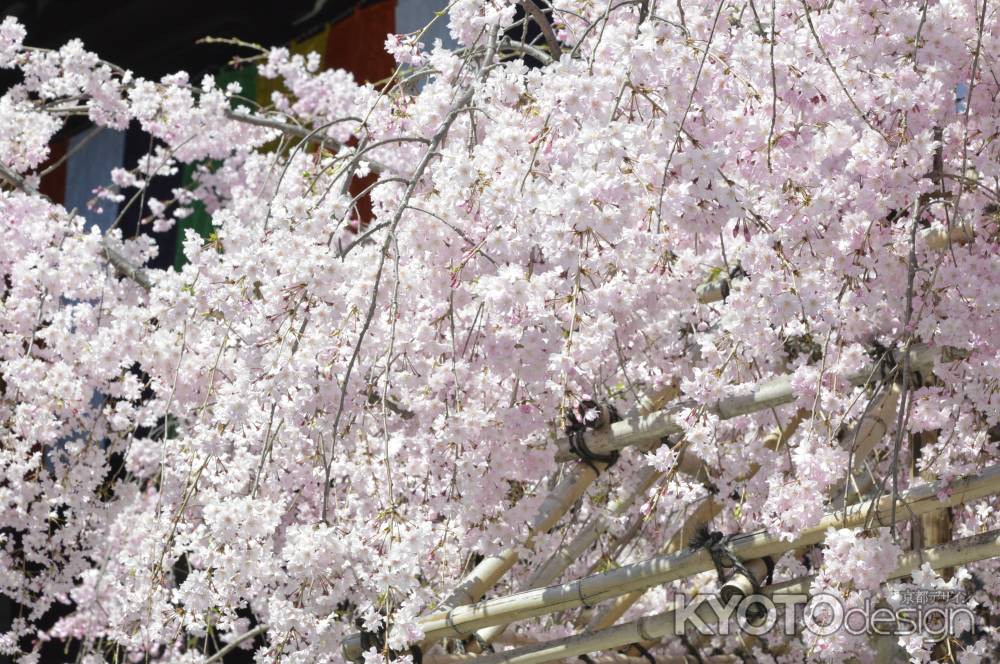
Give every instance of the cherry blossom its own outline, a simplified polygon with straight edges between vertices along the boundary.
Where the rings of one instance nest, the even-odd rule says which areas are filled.
[[[627,413],[645,396],[676,387],[684,445],[712,468],[712,477],[697,480],[674,471],[677,451],[628,449],[562,523],[518,551],[522,562],[493,592],[519,589],[558,544],[624,492],[640,465],[651,464],[664,476],[608,529],[623,545],[598,543],[567,567],[563,580],[652,555],[677,531],[679,516],[712,492],[722,508],[712,527],[731,534],[764,528],[787,537],[818,522],[847,477],[849,432],[889,382],[903,383],[903,416],[887,423],[867,466],[886,488],[953,479],[997,463],[1000,380],[997,114],[998,8],[964,0],[934,2],[608,3],[562,0],[552,2],[552,39],[522,43],[523,14],[512,1],[458,1],[445,17],[457,48],[422,43],[418,35],[390,35],[385,43],[400,67],[381,88],[280,48],[259,52],[260,74],[284,83],[263,109],[239,101],[239,87],[178,73],[153,81],[134,76],[72,41],[57,50],[39,50],[15,19],[0,23],[0,65],[21,75],[0,101],[0,417],[4,441],[0,449],[0,591],[25,610],[0,640],[0,651],[30,663],[44,640],[77,640],[87,662],[116,647],[133,659],[201,663],[207,641],[255,649],[257,661],[341,662],[340,642],[355,629],[388,629],[386,644],[404,661],[423,635],[417,619],[437,606],[475,560],[517,543],[563,468],[552,455],[569,411],[591,398]],[[136,170],[108,172],[105,199],[195,164],[195,182],[168,200],[147,199],[146,234],[103,233],[37,191],[50,139],[74,114],[117,131],[137,124],[157,142]],[[832,530],[821,550],[816,587],[858,597],[886,581],[907,538],[906,528],[876,536]],[[213,215],[211,238],[187,230],[181,270],[151,270],[155,241],[198,201]],[[712,413],[712,403],[789,374],[796,402],[729,420]],[[802,640],[789,642],[774,661],[837,661],[865,640]],[[858,383],[850,378],[879,357],[907,358],[917,343],[940,351],[929,375],[903,377],[903,360]],[[954,536],[998,527],[994,498],[954,510]],[[994,613],[1000,596],[993,562],[956,575]],[[538,640],[574,631],[574,615],[515,627],[518,637]],[[694,588],[686,581],[643,597],[627,616],[665,610],[668,594]],[[981,629],[969,640],[962,662],[996,650],[997,632]],[[760,440],[799,414],[803,421],[783,445],[767,450]],[[41,629],[42,617],[57,605],[70,608],[52,629]],[[698,295],[704,285],[725,284],[717,300]],[[802,572],[803,562],[788,559],[777,570]],[[915,639],[903,645],[914,657],[927,644]],[[684,653],[676,639],[659,650]],[[383,661],[374,647],[363,661]]]

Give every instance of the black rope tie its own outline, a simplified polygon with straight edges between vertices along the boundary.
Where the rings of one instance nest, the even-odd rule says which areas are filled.
[[[772,585],[775,568],[775,559],[769,555],[763,558],[767,571],[765,580],[763,585],[768,586]],[[756,591],[760,594],[760,588]]]
[[[381,626],[378,630],[373,632],[362,629],[360,632],[361,652],[366,653],[373,648],[380,654],[384,653],[386,649],[385,644],[385,628]]]
[[[356,626],[359,630],[360,646],[362,652],[367,652],[372,648],[381,653],[385,648],[385,637],[386,633],[384,620],[378,629],[374,631],[369,631],[363,628],[363,622],[359,617],[355,622]]]
[[[654,656],[650,653],[648,649],[644,647],[641,643],[635,642],[628,647],[638,651],[642,657],[646,659],[650,664],[657,664]],[[621,651],[623,655],[628,653],[628,648],[624,649],[626,650]]]
[[[725,568],[733,568],[733,576],[738,574],[745,577],[751,584],[754,595],[762,595],[764,586],[772,584],[775,567],[775,561],[771,555],[765,556],[761,559],[767,567],[764,582],[759,581],[732,549],[729,537],[718,531],[710,531],[706,525],[702,525],[692,538],[690,544],[691,548],[705,548],[709,553],[715,566],[720,587],[728,580],[725,573]],[[757,603],[750,607],[753,611],[747,611],[747,618],[754,622],[766,616],[766,609]]]
[[[617,451],[606,454],[594,453],[586,444],[583,431],[576,431],[569,434],[569,439],[570,451],[590,466],[598,473],[601,471],[596,467],[595,462],[602,462],[609,466],[615,463],[620,456]]]
[[[689,543],[689,548],[703,548],[710,554],[716,570],[718,580],[720,587],[726,582],[724,557],[726,554],[723,542],[725,537],[720,531],[710,531],[707,525],[702,525],[696,531]]]
[[[775,562],[771,556],[766,556],[762,559],[767,567],[767,574],[763,585],[758,580],[734,552],[729,542],[729,538],[719,531],[710,531],[707,526],[703,524],[692,538],[690,544],[690,548],[704,548],[709,552],[714,564],[720,586],[728,580],[725,573],[725,568],[732,568],[734,575],[739,574],[747,578],[751,584],[755,594],[761,594],[763,586],[772,584]]]
[[[902,369],[901,360],[901,350],[894,346],[886,346],[877,341],[873,341],[867,352],[872,361],[878,363],[878,376],[883,383],[898,373]],[[910,383],[911,387],[921,387],[926,379],[920,370],[911,367],[911,378]]]
[[[576,412],[572,411],[568,413],[565,429],[568,439],[570,451],[582,461],[591,467],[599,475],[601,470],[596,466],[596,462],[604,463],[609,467],[619,459],[619,451],[614,451],[604,454],[594,452],[587,446],[585,438],[586,433],[595,429],[602,424],[601,407],[596,401],[588,399],[581,402]],[[609,425],[622,420],[615,406],[608,405],[607,412]]]

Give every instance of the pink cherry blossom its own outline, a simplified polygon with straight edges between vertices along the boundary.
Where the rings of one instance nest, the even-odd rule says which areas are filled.
[[[490,592],[499,596],[523,587],[552,551],[599,514],[608,518],[601,538],[568,566],[560,581],[655,555],[700,501],[719,501],[713,528],[729,533],[761,530],[791,539],[830,512],[846,478],[851,430],[891,380],[907,386],[905,417],[887,420],[863,471],[889,480],[895,454],[900,489],[960,477],[998,463],[1000,389],[997,108],[1000,11],[967,0],[810,3],[552,3],[552,42],[521,43],[520,3],[458,0],[446,16],[455,49],[398,34],[386,41],[401,70],[383,89],[279,47],[262,54],[261,75],[283,82],[265,110],[231,106],[239,88],[181,72],[150,81],[102,60],[76,39],[55,50],[37,49],[16,19],[0,23],[0,67],[17,69],[19,82],[0,97],[0,393],[0,592],[25,609],[0,640],[0,651],[31,662],[43,640],[77,640],[87,662],[114,646],[132,661],[202,662],[205,643],[240,643],[260,661],[340,662],[341,639],[358,629],[385,629],[387,646],[405,659],[424,633],[418,619],[434,609],[476,559],[516,546],[522,562]],[[36,191],[51,139],[74,114],[116,131],[137,123],[156,143],[135,170],[109,172],[100,197],[112,200],[192,164],[195,182],[147,204],[146,234],[101,231]],[[670,386],[677,387],[675,448],[627,449],[560,523],[526,542],[527,525],[565,471],[553,458],[567,412],[588,397],[627,413],[640,399]],[[838,592],[851,602],[882,592],[909,535],[831,529],[819,549],[777,568],[798,575],[813,563],[814,589]],[[190,230],[180,240],[187,262],[180,270],[151,270],[156,238],[201,203],[212,216],[210,240]],[[872,656],[866,639],[798,637],[776,661],[840,661],[850,653]],[[785,376],[795,402],[723,420],[715,404]],[[970,564],[954,577],[988,611],[1000,610],[995,560]],[[955,538],[999,527],[995,498],[953,509]],[[516,625],[518,639],[548,639],[578,631],[571,613]],[[700,576],[645,595],[625,618],[663,611]],[[645,463],[664,474],[622,513],[607,513]],[[904,348],[936,348],[933,370],[902,379]],[[998,633],[983,628],[968,638],[966,662],[996,651]],[[710,472],[699,479],[675,471],[681,449],[704,461]],[[799,413],[799,429],[778,447],[761,442]],[[883,349],[897,360],[856,381]],[[930,651],[915,637],[901,644],[913,658]],[[42,617],[57,605],[66,615],[48,629]],[[718,637],[711,648],[733,651],[737,640]],[[673,639],[655,652],[685,654]],[[924,570],[913,581],[939,583]],[[373,647],[363,661],[383,661]]]

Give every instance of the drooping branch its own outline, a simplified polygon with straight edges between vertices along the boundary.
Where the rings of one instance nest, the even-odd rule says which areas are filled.
[[[245,641],[254,639],[258,636],[267,632],[268,628],[268,624],[260,624],[254,628],[238,636],[224,646],[211,656],[205,660],[202,664],[211,664],[222,661],[227,654],[237,648]]]
[[[107,237],[103,237],[103,252],[109,263],[123,276],[133,281],[147,291],[151,289],[152,283],[144,270],[133,263],[109,243]],[[49,201],[49,198],[30,185],[21,177],[15,173],[5,165],[0,162],[0,178],[7,182],[22,192],[32,196],[39,196]]]

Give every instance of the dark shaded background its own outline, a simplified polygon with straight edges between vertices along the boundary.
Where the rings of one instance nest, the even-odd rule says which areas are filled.
[[[17,0],[0,3],[2,14],[17,16],[28,29],[27,43],[34,46],[57,47],[74,37],[82,39],[88,49],[98,53],[102,58],[132,70],[143,77],[152,78],[183,69],[196,77],[207,70],[224,64],[234,53],[233,48],[225,45],[199,45],[195,42],[203,36],[236,37],[265,45],[279,45],[351,12],[356,5],[368,4],[357,0],[252,0],[248,1],[226,0]]]

